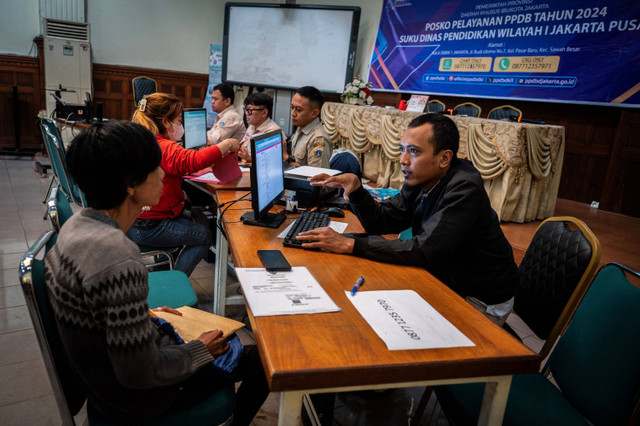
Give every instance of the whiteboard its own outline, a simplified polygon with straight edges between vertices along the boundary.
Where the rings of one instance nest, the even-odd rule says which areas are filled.
[[[286,5],[278,4],[255,4],[227,3],[225,10],[225,24],[222,79],[227,82],[245,85],[294,89],[307,85],[316,86],[320,91],[342,93],[346,83],[352,79],[355,58],[360,11],[359,7]]]

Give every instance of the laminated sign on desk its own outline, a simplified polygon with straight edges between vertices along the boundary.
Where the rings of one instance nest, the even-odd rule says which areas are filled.
[[[347,297],[353,304],[362,316],[384,342],[389,350],[404,350],[461,347],[475,346],[476,345],[447,320],[418,294],[412,290],[390,290],[388,291],[359,291],[352,296],[349,290],[345,292]]]
[[[192,181],[216,184],[225,184],[233,180],[242,176],[242,172],[238,164],[237,155],[235,154],[228,154],[214,164],[211,171],[207,169],[204,170],[187,177]]]
[[[340,309],[332,300],[306,267],[293,267],[291,271],[281,272],[268,272],[263,268],[236,268],[237,275],[248,303],[254,316],[264,316],[319,313],[340,311]]]

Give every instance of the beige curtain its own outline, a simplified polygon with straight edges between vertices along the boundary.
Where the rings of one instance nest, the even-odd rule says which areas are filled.
[[[555,207],[564,153],[564,127],[516,123],[468,117],[452,116],[460,133],[460,144],[458,157],[469,159],[481,173],[493,208],[502,221],[526,222],[553,216]],[[333,103],[324,103],[322,114],[325,128],[336,145],[345,147],[363,155],[363,177],[382,187],[401,188],[403,180],[399,163],[401,137],[409,122],[420,113]]]

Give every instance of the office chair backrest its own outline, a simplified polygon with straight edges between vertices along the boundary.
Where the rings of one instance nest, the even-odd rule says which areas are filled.
[[[480,117],[481,113],[481,107],[475,104],[470,102],[466,102],[458,105],[453,109],[453,115],[464,115],[472,117]]]
[[[571,217],[554,217],[546,220],[539,226],[529,246],[519,267],[519,284],[516,288],[514,310],[540,339],[545,339],[545,344],[540,352],[541,360],[545,358],[564,329],[589,285],[599,263],[600,257],[600,244],[597,238],[582,221]],[[566,223],[573,223],[579,229],[571,230]]]
[[[436,100],[429,100],[427,104],[427,111],[432,113],[435,112],[439,112],[444,111],[446,107],[444,103],[442,101]]]
[[[57,187],[52,189],[50,196],[47,202],[47,214],[55,231],[59,231],[63,224],[73,215],[73,211],[69,202],[63,192]]]
[[[591,422],[598,425],[622,425],[631,417],[633,412],[638,413],[638,398],[640,394],[640,289],[629,282],[624,271],[640,279],[640,273],[624,265],[610,263],[601,268],[549,359],[548,367],[555,381],[567,399]]]
[[[352,173],[356,175],[360,180],[362,177],[361,167],[357,157],[351,152],[347,151],[342,151],[344,152],[339,152],[332,156],[330,163],[330,168],[332,169],[339,170],[343,173]]]
[[[81,383],[70,366],[63,349],[56,325],[54,316],[47,293],[44,275],[44,254],[41,260],[36,258],[44,248],[45,254],[54,245],[57,234],[53,231],[48,231],[37,240],[21,260],[20,265],[19,277],[26,303],[43,357],[45,366],[49,377],[60,414],[65,425],[73,424],[73,416],[77,414],[82,407],[86,398]]]
[[[510,105],[504,105],[492,109],[489,113],[488,116],[489,119],[494,119],[498,120],[511,119],[514,121],[519,121],[522,116],[521,110]]]
[[[137,107],[141,99],[146,95],[151,94],[157,92],[157,85],[155,80],[151,78],[144,76],[139,76],[132,79],[132,84],[134,100],[135,107]]]

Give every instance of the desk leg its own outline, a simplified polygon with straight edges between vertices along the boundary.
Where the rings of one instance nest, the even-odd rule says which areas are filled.
[[[478,426],[485,426],[502,425],[511,383],[513,376],[500,376],[495,378],[495,381],[487,382],[486,385],[480,413],[478,421]]]
[[[301,422],[301,412],[304,392],[296,391],[288,391],[286,392],[281,392],[280,399],[278,426],[298,426]]]
[[[228,260],[228,243],[226,239],[219,230],[217,230],[216,241],[216,252],[214,286],[214,290],[213,313],[220,316],[225,316],[226,294],[227,268]]]

